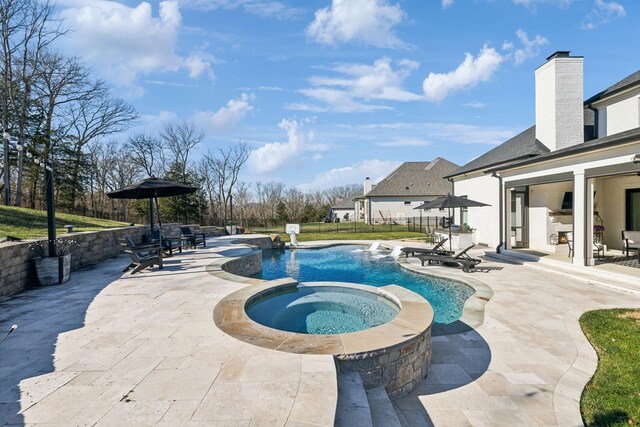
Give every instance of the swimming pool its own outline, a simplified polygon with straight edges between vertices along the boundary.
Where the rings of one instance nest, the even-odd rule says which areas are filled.
[[[319,249],[263,251],[262,272],[252,277],[268,280],[286,277],[291,277],[301,282],[313,282],[332,281],[358,283],[378,287],[393,284],[407,288],[427,299],[434,309],[436,323],[445,324],[453,323],[461,317],[464,303],[475,291],[470,287],[458,282],[413,273],[400,268],[393,257],[388,256],[388,251],[371,252],[358,245],[342,245],[334,247]]]

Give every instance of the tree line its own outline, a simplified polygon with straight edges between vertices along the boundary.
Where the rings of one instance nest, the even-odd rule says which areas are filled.
[[[0,93],[0,124],[2,128],[2,155],[0,192],[3,204],[44,210],[45,170],[50,167],[54,170],[57,210],[131,222],[144,222],[148,213],[148,201],[113,200],[107,197],[107,193],[150,176],[160,177],[196,186],[200,190],[191,195],[160,200],[160,211],[164,221],[224,225],[232,221],[247,226],[286,221],[306,222],[317,221],[328,215],[329,207],[358,190],[359,186],[351,185],[307,193],[279,182],[247,183],[239,181],[240,172],[252,151],[244,141],[225,148],[211,148],[196,158],[193,153],[203,144],[206,134],[194,124],[186,121],[167,122],[158,133],[127,133],[140,117],[131,105],[114,95],[104,81],[94,77],[92,71],[80,58],[66,55],[54,48],[56,40],[67,36],[69,31],[55,16],[53,4],[48,0],[0,0]]]

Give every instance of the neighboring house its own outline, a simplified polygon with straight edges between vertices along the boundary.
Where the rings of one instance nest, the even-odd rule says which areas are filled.
[[[337,217],[341,221],[355,221],[355,199],[361,194],[356,193],[342,199],[338,201],[335,205],[331,207],[330,215],[330,219],[334,221]]]
[[[491,204],[491,207],[471,208],[463,214],[471,227],[475,228],[474,241],[500,249],[527,248],[551,252],[568,251],[567,233],[573,232],[573,264],[591,266],[594,262],[593,242],[598,241],[611,248],[622,249],[621,230],[640,230],[640,70],[583,102],[583,59],[562,51],[553,54],[536,71],[536,124],[532,127],[448,175],[454,182],[455,194]]]
[[[369,223],[406,223],[407,219],[421,216],[422,212],[414,209],[421,204],[452,192],[452,184],[442,176],[453,173],[459,166],[443,158],[438,157],[432,161],[422,162],[405,162],[375,186],[371,182],[367,177],[364,182],[364,195],[357,198],[355,205],[355,213],[357,220]]]

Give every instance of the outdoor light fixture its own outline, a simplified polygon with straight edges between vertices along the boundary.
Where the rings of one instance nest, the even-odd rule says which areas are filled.
[[[635,164],[640,164],[640,154],[637,154],[633,157],[632,162]]]
[[[19,143],[16,144],[16,149],[17,151],[21,151],[23,150],[23,146]]]
[[[10,138],[10,134],[7,132],[3,132],[3,136],[2,134],[4,140],[9,140]]]

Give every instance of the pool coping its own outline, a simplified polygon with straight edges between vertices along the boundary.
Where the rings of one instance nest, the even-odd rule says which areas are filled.
[[[474,293],[468,298],[463,307],[463,313],[459,320],[450,324],[434,324],[433,335],[448,335],[467,332],[478,327],[484,323],[485,307],[494,294],[493,289],[482,281],[469,277],[469,273],[464,273],[448,268],[446,274],[430,271],[423,267],[411,264],[408,258],[399,256],[396,261],[400,267],[418,274],[459,282],[473,289]],[[268,281],[236,275],[223,270],[224,265],[234,259],[242,258],[243,255],[231,257],[227,256],[217,259],[206,268],[207,272],[223,279],[249,285],[264,283],[274,283],[279,282],[286,283],[290,281],[297,282],[292,278],[284,278]],[[294,248],[290,248],[288,244],[287,249],[294,250],[320,249],[344,245],[354,245],[365,246],[370,245],[374,241],[352,240],[343,241],[315,241],[302,243]],[[243,256],[260,253],[263,249],[246,244],[244,246],[251,250]],[[380,242],[380,246],[388,250],[394,249],[386,242]]]
[[[364,290],[397,301],[400,309],[396,317],[384,324],[360,331],[332,335],[295,333],[278,330],[257,323],[248,316],[245,309],[247,302],[263,293],[277,289],[298,286],[298,282],[293,279],[271,281],[250,285],[228,295],[219,302],[214,309],[214,321],[222,331],[242,341],[266,348],[299,354],[330,354],[336,356],[344,356],[362,354],[372,355],[389,351],[430,328],[433,322],[433,310],[426,300],[414,292],[393,284],[380,287],[341,282],[305,282],[305,286],[315,286],[319,287],[336,286]]]

